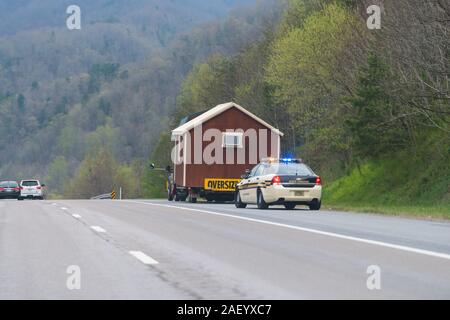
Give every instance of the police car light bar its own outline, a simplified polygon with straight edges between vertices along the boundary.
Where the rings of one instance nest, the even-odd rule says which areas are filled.
[[[277,163],[275,162],[286,163],[302,163],[302,160],[297,158],[279,158],[281,159],[275,158],[266,158],[262,160],[262,162]]]

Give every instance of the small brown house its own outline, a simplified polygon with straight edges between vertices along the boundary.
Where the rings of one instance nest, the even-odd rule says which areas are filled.
[[[271,157],[280,157],[280,138],[284,135],[280,131],[242,107],[232,102],[217,106],[205,112],[196,114],[186,118],[182,121],[181,126],[172,131],[172,140],[176,144],[173,151],[174,169],[174,186],[173,195],[177,201],[185,201],[188,197],[194,203],[198,197],[205,197],[208,201],[229,199],[233,197],[235,187],[243,173],[247,170],[252,168],[264,158]]]

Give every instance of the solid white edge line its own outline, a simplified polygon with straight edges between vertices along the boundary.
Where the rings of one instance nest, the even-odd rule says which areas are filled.
[[[269,225],[280,227],[326,236],[363,243],[373,245],[409,252],[419,254],[450,260],[450,255],[448,254],[426,250],[383,242],[350,236],[307,228],[290,225],[251,218],[232,215],[230,214],[221,213],[205,210],[169,205],[159,204],[148,202],[126,200],[126,202],[156,206],[177,209],[220,216]]]
[[[149,256],[140,251],[129,251],[129,253],[144,264],[149,265],[156,265],[160,263]]]
[[[107,233],[105,232],[107,231],[102,228],[98,226],[91,226],[91,230],[92,229],[97,232],[100,233]]]

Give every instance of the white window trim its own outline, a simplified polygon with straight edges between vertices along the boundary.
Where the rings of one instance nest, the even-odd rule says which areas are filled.
[[[225,148],[243,148],[243,141],[244,137],[243,133],[235,132],[225,132],[223,133],[222,134],[222,147]],[[234,137],[239,137],[240,139],[240,143],[236,145],[227,145],[225,142],[227,136],[229,137],[233,136]]]

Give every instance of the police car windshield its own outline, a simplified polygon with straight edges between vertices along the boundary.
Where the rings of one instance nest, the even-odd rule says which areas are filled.
[[[271,164],[264,168],[264,175],[276,174],[279,175],[291,175],[308,176],[313,175],[313,173],[306,165],[297,163],[273,163],[275,164]]]

